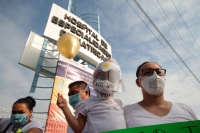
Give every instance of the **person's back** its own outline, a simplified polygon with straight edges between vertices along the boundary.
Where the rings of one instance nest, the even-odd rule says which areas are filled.
[[[98,97],[94,96],[90,96],[90,98],[78,104],[76,108],[77,108],[78,112],[85,116],[87,119],[87,121],[89,129],[90,132],[95,133],[104,131],[121,129],[126,128],[126,126],[124,116],[124,112],[122,108],[122,104],[121,100],[117,99],[111,99],[113,98],[107,99],[102,99]]]

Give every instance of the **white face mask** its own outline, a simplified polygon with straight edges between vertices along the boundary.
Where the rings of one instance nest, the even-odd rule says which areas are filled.
[[[141,78],[141,83],[146,92],[152,95],[159,95],[163,92],[165,85],[165,78],[163,77],[158,76],[154,70],[154,72],[152,76],[146,76]]]
[[[114,92],[118,91],[115,89],[118,89],[118,87],[109,81],[107,80],[102,80],[96,79],[93,84],[94,90],[96,91],[97,95],[103,99],[107,99],[111,97],[113,97]]]

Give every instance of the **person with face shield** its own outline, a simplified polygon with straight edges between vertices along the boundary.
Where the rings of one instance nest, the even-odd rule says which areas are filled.
[[[77,81],[70,83],[68,87],[69,89],[68,93],[69,99],[69,104],[73,107],[71,108],[75,109],[76,105],[82,101],[88,99],[90,96],[90,89],[88,87],[86,82],[82,81]],[[88,129],[87,122],[84,129],[82,132],[83,133],[88,133]],[[70,126],[68,126],[67,131],[67,133],[74,133],[74,131],[72,130]],[[75,118],[79,117],[76,115],[78,115],[77,112],[74,112]]]
[[[11,117],[9,118],[4,118],[0,119],[0,133],[36,133],[41,133],[43,132],[41,123],[38,121],[33,121],[30,119],[32,115],[33,111],[33,107],[35,106],[36,102],[32,97],[28,96],[28,97],[19,99],[13,104]]]
[[[194,120],[198,120],[197,117],[193,111],[190,107],[182,103],[171,102],[164,99],[164,94],[165,80],[166,70],[161,68],[161,66],[154,62],[143,62],[138,68],[136,74],[136,78],[137,76],[136,82],[137,86],[141,88],[143,97],[143,100],[137,103],[129,105],[127,105],[123,107],[127,126],[129,128],[135,127],[152,125],[169,123],[178,122],[189,121]]]
[[[66,103],[66,101],[61,94],[58,94],[58,96],[57,105],[60,107],[64,114],[68,123],[74,132],[78,133],[82,132],[86,122],[87,122],[89,129],[88,133],[89,132],[93,133],[97,133],[105,131],[121,129],[126,128],[126,125],[124,117],[124,112],[122,108],[122,104],[121,100],[117,99],[114,99],[113,94],[120,91],[124,91],[124,85],[123,85],[120,67],[117,62],[116,60],[109,58],[110,59],[105,59],[102,63],[98,64],[96,68],[93,73],[93,88],[98,96],[91,95],[90,98],[81,102],[76,105],[75,110],[78,114],[78,115],[77,119],[73,117]]]

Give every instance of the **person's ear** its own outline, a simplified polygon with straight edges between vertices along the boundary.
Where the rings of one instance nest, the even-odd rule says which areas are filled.
[[[90,91],[86,90],[85,93],[85,99],[88,99],[90,96]]]
[[[33,113],[33,108],[30,112],[30,114]]]
[[[135,81],[138,87],[141,87],[139,82],[139,78],[137,78],[136,81]]]
[[[88,91],[85,91],[87,97],[89,97],[89,93],[91,93],[87,90]]]
[[[33,111],[33,108],[28,115],[29,120],[32,115]]]

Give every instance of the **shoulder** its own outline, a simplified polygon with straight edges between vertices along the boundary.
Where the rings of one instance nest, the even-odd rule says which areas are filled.
[[[121,100],[119,99],[113,99],[118,105],[123,106],[123,104]]]
[[[10,118],[1,118],[0,123],[0,131],[1,133],[2,129],[5,129],[11,122]],[[13,127],[12,125],[9,129]]]
[[[81,108],[86,107],[87,107],[88,103],[89,103],[88,100],[86,100],[79,102],[75,107],[75,111],[76,111]]]
[[[33,121],[29,123],[22,128],[24,132],[27,131],[32,128],[37,128],[42,130],[42,124],[38,121]]]
[[[41,122],[37,121],[33,121],[29,123],[31,126],[35,126],[39,128],[42,128],[42,126]]]
[[[0,118],[0,124],[10,123],[9,122],[11,121],[10,118]]]
[[[76,108],[85,107],[89,107],[93,105],[94,104],[95,104],[101,100],[97,97],[92,95],[91,95],[89,99],[84,100],[77,104]]]
[[[11,121],[10,118],[0,118],[0,121]]]
[[[76,105],[75,109],[75,113],[79,114],[80,113],[84,115],[85,116],[86,116],[88,111],[91,106],[90,102],[87,100],[85,100],[81,102]]]
[[[124,111],[127,112],[128,112],[133,109],[138,107],[138,103],[134,103],[134,104],[125,105],[123,108]]]
[[[183,103],[173,102],[172,101],[172,105],[177,109],[184,109],[189,110],[187,109],[192,110],[190,109],[192,108],[187,105]]]
[[[41,122],[39,121],[37,121],[35,120],[29,123],[36,125],[40,124],[41,126]]]
[[[191,107],[186,104],[182,103],[173,102],[172,105],[174,109],[174,111],[181,113],[181,112],[187,115],[193,119],[195,120],[198,119],[196,115],[192,109]]]

